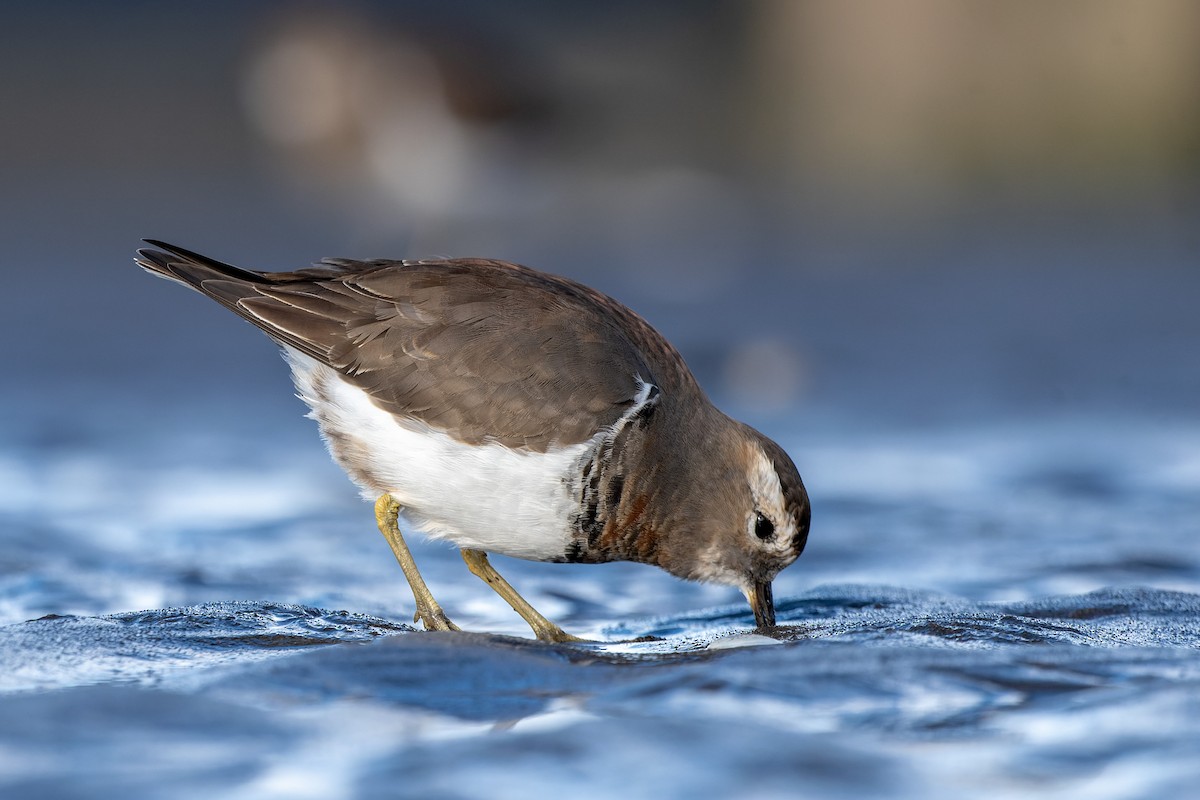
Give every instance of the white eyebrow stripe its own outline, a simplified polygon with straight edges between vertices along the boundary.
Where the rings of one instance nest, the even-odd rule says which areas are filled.
[[[757,510],[769,518],[775,524],[776,534],[774,540],[781,547],[790,547],[790,543],[796,532],[796,522],[788,512],[781,482],[774,464],[758,444],[751,445],[749,477],[749,487]],[[753,532],[753,520],[750,525]]]

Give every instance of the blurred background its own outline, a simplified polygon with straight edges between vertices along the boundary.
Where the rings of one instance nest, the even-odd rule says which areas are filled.
[[[844,785],[843,796],[1026,797],[1046,786],[1074,797],[1185,796],[1196,784],[1200,753],[1195,658],[1200,602],[1200,4],[1189,0],[718,0],[287,2],[0,2],[0,692],[0,792],[14,796],[231,797],[351,797],[356,780],[394,797],[398,768],[417,796],[464,796],[440,783],[474,775],[482,797],[533,796],[527,784],[497,796],[521,757],[523,781],[555,777],[577,795],[582,773],[609,787],[640,771],[660,798],[688,779],[696,794],[745,795],[745,786]],[[578,279],[625,301],[676,343],[718,405],[779,441],[796,459],[814,502],[809,550],[774,586],[794,643],[702,660],[687,655],[752,623],[736,590],[685,583],[641,565],[544,565],[495,559],[526,598],[573,633],[610,639],[660,635],[658,668],[591,672],[553,652],[494,639],[394,636],[412,601],[356,490],[326,456],[271,342],[212,302],[146,275],[132,263],[142,237],[161,239],[252,269],[293,270],[322,257],[495,256]],[[441,603],[468,630],[529,634],[445,545],[414,542],[416,557]],[[305,648],[366,639],[380,646]]]
[[[219,307],[145,275],[130,262],[142,236],[160,238],[254,269],[293,269],[323,257],[493,256],[587,281],[631,305],[675,341],[720,405],[779,439],[793,452],[818,499],[836,487],[900,495],[966,469],[955,461],[867,461],[843,473],[818,460],[814,448],[850,435],[934,434],[1014,425],[1027,440],[1074,431],[1053,474],[1088,497],[1121,483],[1101,465],[1138,460],[1123,439],[1181,441],[1197,422],[1200,267],[1200,7],[1191,2],[800,2],[430,3],[7,4],[0,60],[0,256],[5,277],[3,425],[9,507],[32,507],[73,487],[132,504],[149,492],[133,478],[114,488],[114,464],[178,472],[219,458],[274,474],[293,452],[315,465],[338,498],[353,498],[351,486],[324,459],[272,345]],[[1198,455],[1176,442],[1172,481],[1200,487]],[[204,508],[258,504],[224,495]]]
[[[165,239],[246,267],[288,270],[322,257],[495,256],[585,280],[627,302],[671,336],[722,405],[767,427],[813,420],[929,426],[993,416],[1125,412],[1193,418],[1200,393],[1197,210],[1200,197],[1200,6],[1186,0],[1127,2],[786,2],[430,2],[393,3],[5,4],[0,91],[0,252],[5,278],[6,439],[84,437],[125,424],[135,429],[200,395],[227,425],[231,415],[266,425],[291,402],[273,349],[217,308],[148,280],[129,261],[142,236]]]
[[[1036,528],[1006,509],[1039,509],[1048,496],[1068,498],[1064,517],[1146,513],[1131,504],[1131,481],[1200,498],[1200,312],[1200,5],[1186,0],[1105,1],[615,2],[414,2],[5,4],[0,67],[0,268],[5,272],[0,490],[13,541],[9,616],[227,598],[213,587],[181,589],[166,577],[131,598],[128,580],[110,575],[79,593],[78,558],[63,561],[56,591],[29,582],[60,535],[62,555],[77,554],[79,525],[99,525],[115,564],[165,530],[221,532],[225,544],[243,537],[229,526],[321,509],[348,525],[360,513],[352,486],[324,456],[273,345],[215,304],[149,277],[131,263],[141,237],[160,238],[252,269],[291,270],[323,257],[496,256],[579,279],[626,301],[675,342],[719,405],[780,441],[798,462],[820,511],[800,587],[820,578],[891,580],[884,563],[862,559],[858,542],[929,543],[919,574],[896,571],[895,581],[992,596],[1014,583],[1011,572],[961,574],[946,536],[1011,552],[1017,541],[915,523],[901,533],[876,501],[885,496],[907,514],[918,497],[951,506],[971,487],[1006,504],[976,510],[1019,537]],[[1124,542],[1113,564],[1153,562],[1195,527],[1175,510],[1149,535],[1081,528],[1077,534]],[[1063,581],[1061,564],[1016,593],[1088,589],[1122,577],[1191,586],[1192,577],[1137,568]],[[276,590],[305,603],[325,600],[281,579]],[[45,523],[50,504],[68,518]],[[1200,574],[1191,555],[1182,574]]]

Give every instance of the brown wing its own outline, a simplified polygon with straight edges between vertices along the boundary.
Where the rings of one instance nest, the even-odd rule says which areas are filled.
[[[503,262],[480,260],[419,261],[415,262],[329,260],[314,268],[287,273],[259,273],[237,268],[159,241],[147,241],[168,252],[140,249],[138,263],[150,271],[193,287],[260,327],[274,339],[331,366],[388,412],[412,417],[470,442],[496,441],[510,447],[541,451],[552,445],[584,442],[603,426],[611,425],[629,408],[639,390],[638,379],[658,383],[642,348],[675,358],[672,366],[687,372],[671,347],[637,316],[612,300],[573,282]]]

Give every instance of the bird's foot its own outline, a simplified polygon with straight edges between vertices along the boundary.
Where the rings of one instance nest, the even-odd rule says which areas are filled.
[[[414,623],[420,621],[427,631],[461,631],[462,629],[450,620],[442,609],[438,606],[418,606],[413,618]]]
[[[550,643],[594,643],[594,641],[575,636],[566,632],[555,624],[547,620],[545,625],[538,625],[530,623],[534,633],[539,641]]]

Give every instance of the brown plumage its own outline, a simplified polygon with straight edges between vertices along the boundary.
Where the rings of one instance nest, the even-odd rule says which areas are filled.
[[[563,515],[561,544],[510,552],[533,559],[582,561],[634,560],[657,565],[681,577],[735,584],[750,597],[760,624],[773,623],[769,581],[803,551],[809,526],[809,501],[793,462],[777,444],[751,428],[726,417],[711,405],[676,350],[638,315],[616,301],[576,282],[504,262],[480,259],[402,261],[329,259],[311,268],[279,273],[250,272],[162,242],[147,240],[162,250],[140,250],[138,263],[151,272],[191,286],[258,326],[276,341],[330,371],[307,379],[319,396],[332,379],[355,387],[405,431],[415,425],[471,446],[499,446],[515,452],[573,459],[560,489],[571,510]],[[337,459],[358,482],[377,494],[391,494],[430,528],[468,548],[483,537],[442,519],[437,500],[423,501],[379,465],[374,443],[339,425],[323,406],[334,404],[326,397],[307,397]]]
[[[331,258],[314,267],[293,272],[252,273],[161,242],[152,243],[177,256],[151,250],[139,250],[140,264],[150,270],[189,284],[264,330],[273,338],[331,366],[389,412],[414,417],[472,444],[487,441],[540,452],[553,444],[575,444],[589,439],[599,427],[614,424],[637,395],[636,375],[669,390],[699,391],[677,352],[638,316],[609,298],[578,283],[500,261],[469,259],[446,261],[351,261]],[[537,314],[537,325],[527,323],[530,313]]]

